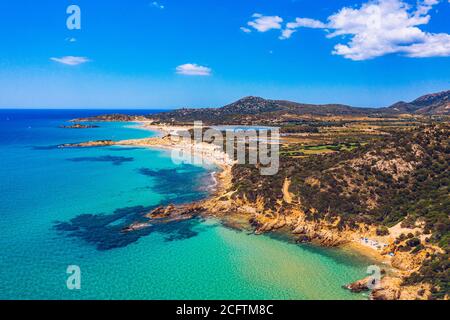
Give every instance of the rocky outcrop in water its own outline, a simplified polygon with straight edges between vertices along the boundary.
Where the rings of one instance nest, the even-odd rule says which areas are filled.
[[[370,276],[363,279],[359,280],[347,285],[343,286],[343,288],[344,288],[351,291],[351,292],[356,293],[365,292],[370,290],[369,287],[369,283],[374,279]]]
[[[73,148],[92,147],[96,147],[111,146],[116,144],[117,143],[111,140],[99,140],[97,141],[91,141],[79,143],[72,143],[64,144],[57,146],[60,148]]]
[[[148,221],[142,221],[136,222],[122,229],[122,233],[128,233],[138,231],[150,227],[154,224],[168,223],[173,222],[191,219],[197,216],[202,210],[201,206],[195,204],[190,204],[175,206],[176,205],[161,206],[154,209],[148,213],[143,216]]]
[[[84,129],[99,128],[99,126],[95,125],[88,125],[78,124],[79,123],[67,126],[63,125],[58,128],[67,129]]]

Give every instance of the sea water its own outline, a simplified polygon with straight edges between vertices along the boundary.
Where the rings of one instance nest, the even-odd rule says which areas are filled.
[[[335,249],[326,249],[296,244],[266,236],[259,236],[226,228],[219,221],[212,219],[196,219],[154,226],[129,234],[121,232],[122,228],[135,221],[139,221],[144,213],[159,205],[191,202],[208,197],[212,171],[218,169],[208,165],[202,167],[172,162],[169,151],[140,148],[111,147],[95,148],[57,148],[59,144],[105,139],[117,140],[149,137],[157,133],[140,129],[129,123],[98,123],[99,128],[83,129],[62,129],[69,119],[114,112],[103,110],[0,110],[0,299],[365,299],[364,295],[351,293],[341,288],[342,285],[364,277],[370,262],[351,253]],[[80,268],[80,290],[68,290],[66,268],[74,265]],[[144,111],[118,111],[133,114]]]

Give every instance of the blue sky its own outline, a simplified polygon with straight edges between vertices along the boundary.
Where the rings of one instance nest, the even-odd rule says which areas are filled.
[[[0,107],[49,108],[156,108],[221,106],[247,95],[312,103],[343,103],[358,106],[385,106],[400,100],[410,100],[426,93],[450,89],[450,4],[449,0],[422,0],[417,1],[395,0],[314,0],[256,0],[234,1],[212,0],[162,0],[155,2],[148,0],[70,0],[11,0],[0,2]],[[68,30],[66,8],[73,3],[81,8],[81,30]]]

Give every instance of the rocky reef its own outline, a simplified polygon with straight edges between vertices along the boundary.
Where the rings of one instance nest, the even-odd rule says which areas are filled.
[[[166,223],[191,219],[198,216],[203,210],[203,208],[197,204],[192,204],[182,205],[176,206],[171,204],[165,207],[161,206],[156,208],[144,215],[147,221],[142,221],[133,223],[128,226],[123,228],[122,231],[124,233],[128,233],[138,231],[147,228],[151,226],[155,223]]]

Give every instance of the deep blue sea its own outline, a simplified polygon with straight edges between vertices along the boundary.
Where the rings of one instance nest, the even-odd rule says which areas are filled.
[[[116,147],[63,149],[55,147],[60,144],[103,139],[117,140],[149,137],[156,133],[140,129],[133,123],[99,123],[100,128],[84,129],[63,129],[59,127],[74,118],[114,112],[134,114],[149,113],[144,111],[68,110],[0,110],[0,299],[365,299],[365,295],[354,295],[342,289],[341,285],[364,277],[368,261],[350,252],[301,246],[267,236],[257,236],[225,228],[216,220],[192,220],[155,226],[130,234],[120,232],[123,227],[139,219],[143,213],[160,204],[192,202],[207,196],[214,166],[199,167],[187,164],[176,164],[171,161],[169,152],[149,149]],[[69,265],[79,266],[81,271],[81,290],[69,290],[66,284],[67,276],[66,270]]]

